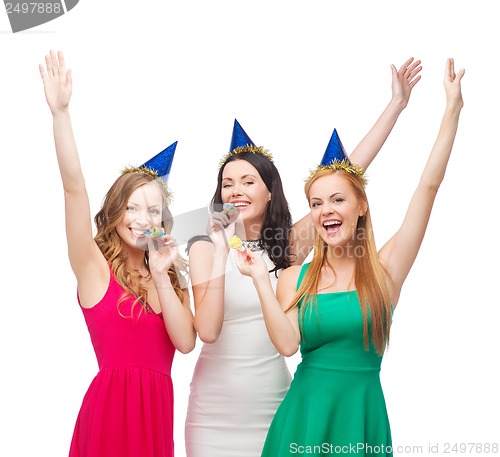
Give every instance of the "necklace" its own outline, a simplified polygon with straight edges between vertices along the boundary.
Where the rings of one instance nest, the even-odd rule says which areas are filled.
[[[260,239],[257,239],[253,240],[242,240],[242,246],[246,248],[248,248],[252,251],[258,251],[263,250],[262,246],[261,245],[261,241]]]

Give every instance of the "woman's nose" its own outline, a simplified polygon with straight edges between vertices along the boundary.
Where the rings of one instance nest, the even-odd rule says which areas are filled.
[[[324,203],[322,207],[322,214],[326,215],[330,215],[334,213],[336,211],[331,203]]]
[[[237,196],[242,195],[241,188],[238,184],[235,184],[232,189],[232,194],[233,196]]]
[[[149,212],[150,211],[141,211],[137,214],[136,223],[146,226],[147,226],[151,224],[151,216]]]

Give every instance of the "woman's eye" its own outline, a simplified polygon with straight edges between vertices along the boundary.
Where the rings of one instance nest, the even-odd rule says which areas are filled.
[[[127,211],[134,211],[135,209],[135,207],[131,206],[127,206]]]
[[[320,205],[320,203],[318,202],[313,202],[311,205],[311,207],[316,207]]]
[[[160,214],[160,210],[156,209],[154,209],[150,211],[151,214],[158,215]]]
[[[222,188],[228,188],[232,186],[230,184],[226,184],[222,186],[224,187]]]
[[[338,198],[333,201],[336,203],[340,203],[344,201],[344,199],[342,198]]]
[[[248,181],[243,184],[250,185],[255,183],[251,181],[250,181]]]

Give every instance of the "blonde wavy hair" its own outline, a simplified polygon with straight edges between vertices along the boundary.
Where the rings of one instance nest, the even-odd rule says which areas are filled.
[[[382,354],[389,342],[392,311],[387,283],[388,275],[381,263],[376,249],[368,203],[363,181],[360,177],[341,170],[335,171],[327,169],[319,171],[308,179],[305,184],[305,192],[308,202],[310,197],[310,189],[313,183],[323,176],[337,174],[350,183],[358,199],[366,204],[367,209],[364,215],[359,217],[356,230],[354,253],[362,252],[362,255],[355,255],[355,268],[354,279],[363,317],[364,337],[365,350],[369,348],[369,337],[371,333],[371,341],[378,354]],[[314,255],[310,265],[289,308],[292,309],[303,300],[305,305],[301,307],[300,318],[302,322],[306,309],[316,302],[319,280],[322,268],[327,262],[327,245],[315,231]]]
[[[120,313],[120,304],[130,296],[136,297],[130,313],[133,316],[133,309],[137,303],[141,303],[144,309],[148,299],[147,289],[141,285],[139,277],[127,268],[126,261],[126,255],[123,250],[123,242],[116,230],[117,225],[123,220],[128,202],[132,193],[142,186],[156,180],[152,175],[137,172],[123,174],[117,179],[106,194],[101,208],[94,218],[97,229],[97,233],[94,239],[102,253],[110,265],[117,281],[123,288],[127,294],[120,298],[117,306]],[[187,274],[187,263],[179,254],[176,260],[170,268],[168,273],[175,292],[182,302],[184,298],[183,291],[187,286],[185,278]],[[173,226],[173,217],[168,207],[169,195],[165,187],[158,183],[158,187],[162,194],[162,226],[168,234]],[[149,254],[145,250],[145,262],[149,273]]]

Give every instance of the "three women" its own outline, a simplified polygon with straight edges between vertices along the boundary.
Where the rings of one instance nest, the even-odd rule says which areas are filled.
[[[358,408],[359,418],[379,426],[368,442],[381,440],[390,445],[390,433],[377,371],[389,335],[390,317],[403,282],[416,255],[452,145],[461,106],[460,81],[450,60],[447,66],[447,112],[435,147],[402,229],[376,256],[371,236],[363,246],[363,262],[355,254],[360,230],[372,233],[362,178],[345,170],[321,169],[309,179],[306,190],[316,233],[315,256],[311,266],[286,268],[305,259],[312,240],[297,238],[278,173],[271,159],[251,143],[227,155],[220,170],[213,205],[231,203],[238,208],[236,215],[213,213],[209,240],[200,240],[189,247],[195,309],[194,326],[205,343],[194,375],[186,428],[187,457],[259,455],[270,421],[288,389],[290,375],[280,354],[288,355],[301,346],[311,363],[301,363],[291,389],[279,411],[304,407],[317,412],[322,395],[316,395],[309,405],[293,403],[296,398],[306,398],[319,373],[327,372],[324,387],[354,385],[354,389],[341,407],[336,394],[326,418],[317,415],[318,422],[329,423],[332,414],[343,414],[359,397],[359,385],[373,408],[363,404]],[[65,192],[69,257],[78,282],[79,298],[100,364],[100,371],[85,398],[74,434],[71,455],[172,455],[170,366],[175,348],[188,353],[194,346],[193,321],[183,282],[177,277],[177,250],[167,233],[154,243],[144,232],[155,226],[171,227],[166,192],[156,178],[143,170],[122,175],[112,187],[96,220],[98,233],[94,241],[88,218],[88,200],[71,129],[68,106],[71,90],[71,74],[65,70],[63,57],[51,53],[41,71],[47,97],[54,119],[56,150]],[[397,71],[393,66],[393,100],[350,158],[366,168],[386,140],[419,77],[420,64],[410,59]],[[288,455],[292,442],[315,442],[318,436],[352,442],[358,438],[359,420],[354,421],[352,435],[330,435],[318,426],[318,435],[301,435],[304,423],[284,424],[285,412],[277,412],[265,448],[266,455]],[[240,275],[228,251],[226,240],[235,233],[245,240],[253,254],[240,261],[239,268],[254,281]],[[339,314],[331,314],[331,297],[342,297]],[[333,334],[347,337],[345,347],[329,343]],[[133,347],[141,339],[152,354]],[[325,313],[326,332],[316,326]],[[280,276],[277,301],[273,296],[279,272]],[[377,417],[370,419],[367,409],[377,411]],[[331,371],[350,372],[331,378]],[[117,439],[128,429],[128,440]],[[274,439],[284,429],[285,439]],[[352,326],[362,331],[353,337]],[[109,337],[114,331],[120,338]]]

